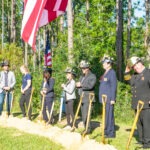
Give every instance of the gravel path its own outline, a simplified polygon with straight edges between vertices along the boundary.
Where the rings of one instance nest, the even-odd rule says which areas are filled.
[[[16,117],[13,117],[5,118],[1,116],[0,119],[0,126],[7,127],[13,127],[20,130],[28,133],[35,134],[42,136],[47,137],[53,141],[60,144],[64,146],[66,150],[115,150],[117,149],[112,146],[107,144],[106,145],[102,144],[99,143],[94,140],[86,138],[89,137],[87,136],[83,140],[79,133],[66,131],[57,127],[53,126],[45,126],[41,124],[29,121],[25,119],[20,119]]]

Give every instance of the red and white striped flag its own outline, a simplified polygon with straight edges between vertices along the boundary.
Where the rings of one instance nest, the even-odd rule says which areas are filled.
[[[21,36],[23,40],[27,43],[35,50],[36,38],[36,33],[39,27],[40,27],[47,24],[57,18],[57,17],[65,12],[67,6],[68,0],[24,0],[24,13],[22,23]]]

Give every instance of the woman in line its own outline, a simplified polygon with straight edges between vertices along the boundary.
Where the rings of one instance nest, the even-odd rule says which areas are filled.
[[[54,122],[54,119],[52,115],[50,120],[49,121],[49,117],[51,112],[52,106],[54,99],[54,85],[55,81],[53,77],[52,79],[52,69],[50,68],[46,68],[43,73],[43,79],[42,84],[41,88],[42,87],[40,92],[42,96],[45,96],[43,108],[43,113],[42,111],[43,117],[43,121],[44,119],[45,123],[50,124]],[[48,113],[49,115],[47,115],[47,111],[48,109]]]
[[[73,108],[74,100],[76,99],[75,90],[75,79],[74,81],[75,74],[74,70],[70,68],[67,68],[65,71],[67,80],[69,80],[65,83],[67,84],[62,84],[61,86],[63,89],[65,93],[65,104],[66,114],[67,120],[67,124],[65,128],[66,129],[71,129],[72,124],[74,119],[74,113]]]
[[[29,74],[29,70],[27,66],[23,65],[20,67],[20,70],[23,75],[22,79],[21,94],[20,103],[20,107],[24,118],[25,116],[26,118],[26,114],[28,118],[30,121],[31,119],[31,115],[32,111],[31,106],[28,113],[27,115],[26,113],[25,106],[26,103],[26,107],[28,110],[31,93],[32,87],[32,77],[30,73]]]

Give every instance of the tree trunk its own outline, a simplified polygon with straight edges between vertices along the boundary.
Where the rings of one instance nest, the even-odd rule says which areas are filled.
[[[10,9],[10,4],[9,0],[7,0],[7,32],[8,30],[7,36],[7,40],[10,44],[11,39],[10,41],[11,34],[10,36],[11,32],[10,31],[10,25],[11,27],[10,23],[10,19],[11,21],[10,16],[10,12],[9,7]]]
[[[73,19],[72,4],[72,0],[68,0],[68,9],[67,13],[68,23],[68,58],[69,64],[73,64],[73,51],[72,53],[73,47]]]
[[[123,66],[123,14],[122,10],[123,4],[122,0],[116,0],[116,9],[117,17],[116,24],[117,22],[116,31],[116,46],[117,62],[117,72],[118,78],[121,82],[123,78],[123,68],[122,70]]]
[[[62,33],[64,28],[63,27],[64,23],[64,19],[63,14],[60,18],[60,30]]]
[[[4,47],[4,0],[2,0],[2,51]]]
[[[16,26],[15,17],[16,13],[15,15],[16,5],[16,0],[12,0],[11,11],[11,42],[15,43],[16,39]]]
[[[38,60],[39,70],[40,72],[41,66],[40,62],[41,64],[41,55],[40,50],[41,52],[40,48],[41,42],[40,41],[40,37],[41,37],[39,33],[38,40]]]
[[[36,52],[33,52],[33,70],[35,73],[36,65]]]
[[[148,62],[150,62],[150,0],[146,0],[145,2],[146,12],[146,26],[145,41],[145,47],[147,50],[148,55],[147,58]],[[150,68],[150,63],[149,66]]]
[[[86,0],[86,24],[88,28],[89,24],[89,6],[90,8],[89,4],[89,0]]]
[[[127,30],[127,41],[126,54],[126,58],[128,59],[130,55],[131,39],[131,12],[132,6],[132,2],[131,1],[133,0],[128,0],[128,17]]]
[[[24,63],[27,67],[28,65],[28,45],[29,44],[25,43],[25,50],[24,54],[25,52],[24,59]]]

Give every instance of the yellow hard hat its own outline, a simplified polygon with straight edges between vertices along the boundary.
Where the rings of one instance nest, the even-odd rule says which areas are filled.
[[[131,68],[137,63],[142,60],[140,59],[142,58],[136,57],[138,56],[135,56],[131,57],[131,58],[127,60],[127,65]]]

